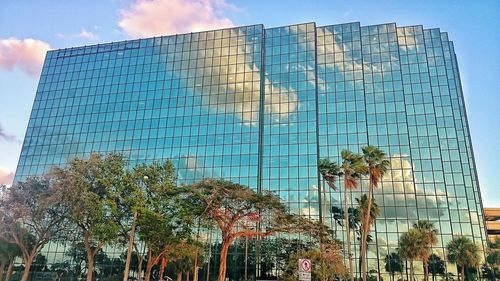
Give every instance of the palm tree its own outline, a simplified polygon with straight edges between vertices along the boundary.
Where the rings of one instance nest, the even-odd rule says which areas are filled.
[[[431,254],[431,247],[437,245],[438,241],[437,234],[438,236],[438,232],[434,225],[434,224],[426,220],[421,220],[414,224],[413,227],[422,233],[423,237],[424,237],[423,242],[423,246],[422,250],[419,254],[420,258],[423,262],[424,274],[424,281],[428,281],[428,266],[429,258]]]
[[[393,252],[385,256],[385,269],[390,275],[392,280],[394,281],[394,278],[396,273],[400,273],[400,275],[403,271],[404,266],[403,261],[399,253],[397,252]]]
[[[492,273],[494,277],[495,280],[497,275],[497,274],[499,266],[500,266],[500,252],[498,251],[492,251],[487,255],[486,260],[487,265],[491,268],[493,272]]]
[[[365,241],[365,245],[367,245],[369,238],[368,234],[370,230],[371,225],[380,214],[380,209],[374,198],[371,198],[371,202],[368,201],[368,197],[365,193],[360,198],[356,198],[357,203],[358,207],[357,207],[361,217],[361,221],[360,230],[361,238],[366,235]],[[367,246],[360,248],[361,253],[361,257],[366,256],[367,252]],[[369,219],[367,223],[362,219],[369,215]],[[362,272],[363,270],[363,264],[361,259],[360,264]],[[365,273],[366,275],[366,270]]]
[[[351,229],[349,216],[348,201],[347,190],[351,191],[356,188],[357,188],[359,179],[361,178],[361,175],[366,174],[367,170],[367,166],[365,164],[361,155],[352,152],[348,150],[342,150],[341,154],[343,161],[341,167],[341,172],[344,177],[344,204],[345,226],[347,245],[348,250],[349,268],[350,277],[351,281],[354,281],[353,267],[352,262],[352,255],[351,248],[350,233]]]
[[[490,241],[488,241],[488,254],[486,258],[486,264],[491,268],[493,276],[493,279],[496,280],[497,273],[500,266],[500,239],[496,238],[494,242]]]
[[[454,263],[460,268],[460,280],[464,281],[465,277],[465,267],[478,267],[480,262],[479,248],[473,241],[466,237],[461,236],[453,238],[448,244],[447,249],[448,252],[447,257],[449,262]]]
[[[340,175],[342,175],[340,168],[336,162],[332,162],[328,159],[321,159],[318,165],[319,172],[323,178],[323,186],[322,190],[323,194],[322,218],[324,222],[324,218],[326,211],[326,194],[325,181],[331,189],[336,190],[335,182]]]
[[[438,255],[434,254],[431,254],[428,260],[428,271],[432,276],[432,281],[436,281],[435,280],[436,275],[444,275],[446,272],[445,264],[443,260]]]
[[[414,271],[413,262],[420,257],[419,255],[424,247],[423,244],[424,236],[421,232],[416,229],[411,229],[407,232],[402,234],[399,241],[399,250],[401,257],[410,262],[410,281],[414,281]]]
[[[322,216],[321,221],[322,219],[322,227],[325,223],[326,203],[326,192],[325,181],[331,189],[336,190],[335,182],[341,174],[340,168],[336,162],[332,162],[328,159],[321,159],[318,164],[319,173],[322,175],[323,179],[322,192],[323,192],[322,213],[321,211]],[[324,251],[325,253],[323,237],[320,237],[320,251],[323,255]],[[324,268],[324,258],[321,259],[322,264],[322,268]]]
[[[362,280],[366,280],[366,259],[367,237],[371,223],[371,207],[373,195],[373,191],[378,185],[382,177],[389,168],[390,162],[386,159],[386,155],[383,151],[378,148],[374,146],[369,146],[362,148],[364,160],[367,166],[369,178],[369,182],[368,205],[367,209],[368,211],[362,218],[362,225],[365,227],[362,229],[361,252],[361,260]]]

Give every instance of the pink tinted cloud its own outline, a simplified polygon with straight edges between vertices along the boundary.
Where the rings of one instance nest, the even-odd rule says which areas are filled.
[[[235,8],[225,3],[224,0],[137,0],[127,9],[122,11],[119,26],[129,35],[135,37],[141,37],[166,35],[230,27],[234,25],[231,20],[223,15],[224,11],[235,9]]]
[[[0,39],[0,69],[10,71],[15,69],[19,69],[31,76],[36,77],[40,74],[46,52],[50,49],[50,45],[46,42],[29,38],[24,40],[15,38],[10,38],[6,39]]]
[[[13,172],[6,169],[7,168],[0,167],[0,186],[2,185],[4,185],[11,186],[14,178],[14,174]]]

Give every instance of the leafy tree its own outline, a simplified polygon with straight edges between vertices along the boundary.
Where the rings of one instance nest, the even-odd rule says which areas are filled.
[[[222,244],[220,255],[220,263],[218,281],[225,281],[227,262],[227,253],[232,242],[237,238],[252,237],[264,238],[277,232],[305,232],[310,233],[321,239],[326,236],[324,228],[313,222],[300,216],[290,214],[284,205],[277,196],[269,192],[258,193],[245,186],[223,180],[210,179],[206,179],[190,186],[191,191],[194,204],[203,208],[202,217],[206,220],[215,222],[221,232]],[[257,221],[266,229],[261,229],[255,225]]]
[[[392,281],[394,281],[394,277],[396,273],[398,273],[402,274],[404,268],[404,264],[400,254],[398,252],[394,252],[387,255],[386,254],[385,261],[385,270],[390,274],[391,278]]]
[[[414,228],[422,233],[423,237],[422,246],[421,250],[419,253],[419,258],[423,261],[424,273],[424,281],[428,281],[429,268],[428,264],[431,253],[431,247],[438,244],[438,240],[437,236],[438,232],[434,225],[434,224],[426,220],[421,220],[413,225]]]
[[[311,272],[311,279],[314,280],[330,281],[342,279],[347,276],[347,270],[345,266],[341,251],[340,242],[336,240],[325,240],[325,250],[326,254],[322,254],[318,249],[301,250],[291,255],[286,268],[279,280],[286,281],[297,280],[298,272],[298,260],[302,258],[306,258],[311,260],[312,267]],[[326,262],[322,262],[323,259]]]
[[[87,256],[87,281],[93,281],[94,265],[94,259],[104,246],[114,243],[118,236],[119,230],[119,226],[115,219],[119,211],[116,205],[117,198],[120,194],[123,187],[125,161],[122,155],[112,154],[104,156],[93,154],[87,159],[75,159],[69,162],[67,166],[63,168],[55,167],[52,172],[58,184],[69,196],[70,209],[68,217],[77,228],[77,237],[82,240]]]
[[[500,265],[500,252],[498,251],[493,251],[487,254],[486,261],[487,265],[491,267],[493,275],[496,278]]]
[[[435,254],[431,254],[428,260],[427,267],[428,267],[427,271],[432,275],[432,281],[436,281],[435,280],[436,275],[444,275],[446,272],[445,263],[439,256]]]
[[[399,252],[402,258],[410,262],[410,280],[414,280],[414,269],[413,262],[419,258],[423,248],[426,248],[422,245],[425,238],[422,232],[421,232],[416,229],[412,228],[408,232],[404,233],[400,236],[399,243]]]
[[[473,241],[466,237],[461,236],[453,238],[448,244],[447,249],[448,253],[447,256],[449,262],[454,263],[460,268],[460,280],[464,281],[465,277],[465,267],[478,268],[480,261],[479,248]]]
[[[29,277],[32,264],[35,258],[44,246],[51,241],[63,238],[66,232],[67,228],[65,217],[68,211],[67,198],[66,193],[61,190],[56,186],[52,184],[52,179],[48,177],[36,177],[27,179],[25,182],[18,182],[6,191],[0,202],[0,237],[10,243],[14,243],[20,249],[24,264],[24,271],[20,281],[27,281]]]
[[[162,256],[168,256],[171,251],[172,246],[191,237],[191,233],[193,228],[195,215],[199,213],[199,205],[194,204],[186,194],[188,190],[184,187],[177,187],[176,182],[176,172],[174,166],[169,160],[163,163],[153,163],[149,165],[144,164],[136,166],[131,173],[129,177],[134,180],[134,185],[138,187],[136,190],[136,202],[135,207],[138,213],[136,230],[141,240],[146,245],[147,261],[144,280],[149,281],[151,277],[151,273],[153,266],[159,262]]]
[[[35,259],[32,265],[31,270],[33,272],[44,271],[48,269],[47,266],[47,258],[42,254],[38,254]]]
[[[442,281],[455,281],[455,275],[453,273],[449,272],[447,272],[443,277]]]
[[[488,241],[488,253],[486,259],[486,264],[489,269],[490,269],[491,273],[490,275],[495,279],[496,279],[499,272],[500,262],[500,239],[498,238],[497,238],[493,241]]]
[[[368,169],[369,181],[368,203],[367,212],[362,215],[362,222],[361,259],[362,280],[366,280],[366,265],[367,243],[367,239],[370,227],[374,220],[371,214],[371,207],[373,195],[373,190],[377,187],[383,176],[390,166],[390,162],[386,159],[386,154],[378,148],[374,146],[368,146],[363,148],[362,147],[363,157]]]
[[[496,237],[494,241],[488,241],[488,246],[490,250],[500,250],[500,238]]]
[[[84,271],[84,266],[87,262],[87,254],[83,242],[75,242],[77,243],[72,243],[67,251],[65,251],[65,255],[70,258],[71,262],[75,264],[73,270],[74,268],[74,271],[79,277],[83,275]]]
[[[195,261],[196,257],[200,251],[200,247],[197,245],[189,243],[179,243],[175,245],[174,244],[171,255],[169,257],[171,263],[172,263],[174,270],[177,274],[177,280],[182,280],[182,274],[184,273],[187,275],[192,272],[194,269],[193,265]],[[203,259],[198,258],[200,259],[200,263],[203,263]],[[160,274],[160,280],[162,280],[162,276]],[[186,279],[189,280],[189,278]]]
[[[53,263],[50,268],[51,270],[52,271],[56,273],[56,280],[54,281],[62,281],[65,276],[69,275],[69,274],[71,271],[71,266],[69,261],[62,261],[64,262]]]
[[[2,280],[3,275],[5,267],[7,264],[7,269],[6,276],[5,280],[8,280],[12,272],[14,264],[14,261],[16,257],[20,257],[22,255],[20,250],[17,244],[11,243],[10,243],[6,241],[0,237],[0,281]]]

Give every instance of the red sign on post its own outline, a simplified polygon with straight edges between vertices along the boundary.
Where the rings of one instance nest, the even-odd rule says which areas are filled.
[[[299,259],[299,271],[302,272],[311,272],[311,261],[307,259]]]
[[[308,259],[299,259],[299,280],[302,281],[311,281],[311,267],[312,269],[311,261]]]

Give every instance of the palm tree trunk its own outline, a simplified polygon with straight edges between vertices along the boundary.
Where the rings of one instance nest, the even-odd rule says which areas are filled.
[[[465,279],[465,265],[461,266],[461,280],[464,281]]]
[[[134,213],[132,225],[129,237],[129,241],[128,245],[126,261],[125,266],[123,281],[128,281],[129,272],[132,253],[133,243],[134,245],[135,227],[136,223],[138,214],[137,209]]]
[[[424,274],[424,281],[428,281],[428,263],[426,259],[423,260]]]
[[[369,225],[371,216],[371,212],[373,193],[372,195],[373,189],[373,184],[370,176],[369,190],[368,197],[368,204],[364,220],[363,234],[362,245],[361,245],[364,250],[363,249],[361,257],[362,261],[361,263],[362,265],[362,281],[366,281],[367,273],[366,254],[367,256],[367,240]],[[371,171],[368,173],[371,174]]]
[[[13,258],[11,261],[10,259],[9,265],[7,269],[5,280],[5,281],[9,281],[11,275],[13,270],[14,260]]]
[[[188,270],[186,273],[186,281],[189,281],[190,279],[190,273]]]
[[[353,268],[353,264],[351,248],[350,235],[350,226],[349,213],[347,199],[348,201],[347,191],[347,187],[346,189],[347,183],[345,179],[344,181],[344,202],[345,222],[346,236],[348,252],[349,267],[350,273],[350,281],[354,281]]]
[[[177,272],[177,281],[182,281],[182,271],[178,271],[180,272]]]
[[[410,280],[413,281],[414,281],[414,273],[413,260],[410,260]]]
[[[29,256],[24,259],[24,266],[25,266],[23,274],[20,280],[23,281],[27,281],[29,277],[31,266],[33,262],[34,258],[36,254],[30,254]]]
[[[227,256],[230,244],[231,244],[231,240],[228,236],[230,235],[223,233],[222,247],[221,249],[219,270],[218,281],[225,281],[226,272],[227,264]]]

